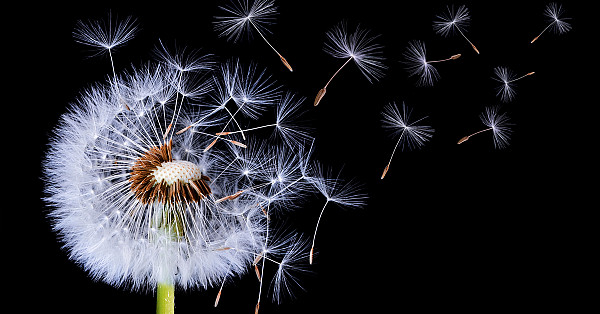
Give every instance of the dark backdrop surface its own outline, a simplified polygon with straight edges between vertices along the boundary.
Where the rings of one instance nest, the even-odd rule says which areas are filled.
[[[306,97],[309,122],[317,136],[315,157],[363,183],[369,198],[366,208],[355,210],[328,209],[321,222],[317,257],[312,273],[300,278],[305,290],[279,306],[263,300],[260,313],[359,313],[381,311],[406,312],[488,312],[572,308],[590,295],[578,283],[587,276],[581,267],[589,258],[582,242],[590,233],[584,214],[556,184],[570,185],[574,181],[557,182],[559,175],[571,172],[558,154],[573,144],[563,130],[575,111],[581,114],[584,104],[576,100],[581,88],[579,69],[576,65],[583,31],[577,3],[562,3],[574,29],[563,35],[545,33],[534,45],[529,42],[547,25],[543,16],[545,1],[460,2],[470,7],[471,21],[467,35],[482,52],[478,56],[460,36],[443,37],[434,33],[431,21],[452,2],[446,1],[277,1],[279,13],[268,37],[295,69],[291,74],[258,36],[235,44],[217,36],[212,24],[221,1],[120,3],[102,2],[91,4],[47,4],[13,11],[20,49],[8,52],[18,55],[16,83],[19,97],[16,116],[28,115],[12,129],[27,151],[26,184],[34,193],[24,196],[17,214],[23,214],[11,241],[18,247],[2,252],[18,256],[14,268],[19,295],[25,294],[29,300],[20,304],[24,311],[45,306],[49,312],[78,313],[153,313],[156,299],[152,294],[131,292],[91,280],[62,250],[46,216],[48,210],[42,201],[41,163],[50,132],[68,106],[85,88],[111,74],[107,56],[91,57],[87,48],[74,42],[72,34],[76,21],[106,17],[109,11],[114,15],[136,17],[141,28],[137,37],[114,53],[116,70],[125,70],[150,59],[159,39],[166,43],[214,54],[223,60],[235,56],[263,67],[284,87]],[[324,53],[325,32],[343,19],[380,34],[388,69],[384,78],[371,85],[351,63],[333,81],[319,107],[312,107],[312,99],[343,61]],[[385,180],[379,179],[396,141],[381,128],[382,109],[389,102],[405,103],[435,129],[434,137],[421,150],[397,152]],[[254,309],[258,285],[252,273],[225,288],[218,308],[212,307],[217,290],[176,292],[176,313],[251,313]],[[424,40],[431,60],[461,53],[461,59],[436,65],[442,78],[432,87],[418,87],[404,69],[402,54],[410,40]],[[484,127],[478,117],[486,106],[501,105],[514,124],[510,145],[501,151],[494,148],[491,134],[482,134],[461,145],[455,145],[460,138]],[[504,65],[517,73],[537,72],[517,83],[517,95],[511,103],[502,104],[496,95],[493,68]],[[320,209],[319,201],[287,217],[295,228],[310,235]]]

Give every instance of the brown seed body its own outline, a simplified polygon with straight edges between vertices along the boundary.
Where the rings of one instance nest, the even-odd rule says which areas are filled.
[[[317,106],[321,100],[324,96],[326,92],[326,89],[324,88],[320,90],[319,91],[316,97],[314,102],[314,106]]]

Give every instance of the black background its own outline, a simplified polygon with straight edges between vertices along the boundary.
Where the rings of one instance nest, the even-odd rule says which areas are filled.
[[[25,294],[22,311],[33,310],[41,305],[51,312],[153,313],[156,299],[151,293],[131,292],[94,281],[61,250],[46,215],[48,210],[42,201],[41,162],[51,130],[68,105],[85,88],[111,74],[108,56],[91,57],[87,48],[73,41],[72,32],[77,20],[105,18],[110,10],[114,16],[134,16],[142,27],[138,36],[114,53],[117,71],[149,60],[159,39],[167,44],[214,54],[221,58],[238,57],[265,67],[281,85],[308,98],[305,107],[316,134],[316,158],[363,183],[370,200],[363,210],[342,210],[333,206],[324,214],[317,244],[318,255],[312,273],[301,278],[305,291],[296,292],[296,298],[277,306],[264,297],[260,313],[361,312],[381,311],[416,312],[449,311],[480,312],[552,309],[574,309],[592,294],[580,286],[587,281],[588,249],[584,243],[592,232],[585,223],[586,212],[563,187],[575,185],[574,178],[564,181],[561,177],[584,167],[581,162],[567,164],[558,154],[575,148],[572,117],[584,113],[588,103],[580,102],[582,24],[578,4],[562,2],[574,29],[563,35],[546,33],[534,44],[528,43],[547,25],[542,14],[547,1],[467,1],[472,20],[467,35],[482,52],[478,56],[459,35],[444,38],[432,30],[432,19],[452,1],[280,1],[277,19],[268,37],[295,69],[291,74],[258,36],[235,44],[218,37],[212,26],[220,1],[117,3],[106,2],[33,5],[14,10],[11,30],[19,49],[4,48],[17,57],[6,65],[17,70],[9,93],[17,98],[9,104],[11,131],[4,136],[15,140],[18,152],[28,157],[15,191],[34,191],[19,197],[19,206],[4,205],[20,217],[3,222],[17,229],[6,236],[11,247],[3,252],[4,259],[12,260],[10,284],[16,283],[15,298]],[[311,105],[315,94],[345,60],[335,59],[323,52],[325,32],[343,19],[380,34],[388,69],[383,80],[371,85],[353,64],[346,67],[332,83],[318,108]],[[491,134],[482,134],[459,146],[456,140],[483,127],[478,116],[486,106],[500,104],[492,77],[495,66],[506,66],[518,73],[537,72],[518,82],[516,100],[502,106],[515,124],[511,145],[505,150],[494,150]],[[408,104],[436,130],[431,141],[420,151],[398,152],[384,181],[379,178],[396,141],[381,128],[381,109],[391,101]],[[224,289],[219,307],[212,307],[217,291],[177,291],[176,308],[177,313],[253,313],[259,284],[252,272]],[[461,53],[462,58],[436,66],[442,78],[432,87],[415,87],[415,78],[409,78],[400,61],[408,40],[424,40],[431,60]],[[284,219],[299,231],[310,235],[322,203],[318,196]]]

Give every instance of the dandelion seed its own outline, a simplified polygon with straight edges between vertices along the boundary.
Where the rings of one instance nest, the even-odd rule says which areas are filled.
[[[545,9],[544,15],[550,23],[543,29],[541,33],[532,40],[531,43],[535,42],[546,30],[550,29],[556,33],[561,34],[568,32],[571,28],[570,23],[566,22],[569,18],[560,17],[565,13],[561,5],[553,2],[548,4]]]
[[[509,122],[509,118],[505,113],[499,114],[499,107],[486,107],[484,112],[480,116],[482,123],[489,128],[487,128],[461,138],[457,144],[461,144],[468,140],[473,136],[487,131],[493,131],[493,139],[495,148],[502,149],[509,145],[510,136],[512,132],[510,126],[513,124]]]
[[[99,49],[99,53],[106,51],[108,52],[113,76],[112,82],[117,93],[120,95],[112,52],[116,47],[124,44],[133,38],[137,31],[136,21],[131,17],[127,17],[123,20],[116,19],[114,20],[109,12],[108,20],[103,20],[89,21],[85,22],[80,20],[76,24],[73,34],[75,40],[79,43]],[[126,102],[121,101],[122,105],[128,110],[130,109]]]
[[[416,41],[410,41],[406,50],[403,55],[405,59],[404,63],[405,63],[407,71],[409,72],[409,76],[418,76],[417,86],[432,86],[440,78],[438,71],[432,64],[446,61],[455,60],[461,57],[461,54],[456,54],[444,59],[432,61],[428,61],[426,57],[426,48],[424,42],[415,40]]]
[[[352,207],[359,208],[364,206],[366,198],[365,194],[360,191],[360,186],[353,181],[344,182],[339,178],[339,174],[335,177],[333,177],[331,170],[324,171],[322,166],[319,164],[315,164],[314,168],[314,173],[311,177],[310,181],[315,187],[326,199],[318,218],[315,228],[309,256],[309,263],[312,264],[313,260],[315,242],[318,229],[322,216],[328,204],[332,202],[344,207]]]
[[[439,20],[434,20],[433,26],[436,33],[440,34],[446,37],[454,33],[454,31],[458,31],[463,38],[469,43],[477,54],[480,53],[474,44],[465,36],[466,28],[469,26],[471,18],[470,15],[469,10],[466,6],[462,5],[455,10],[454,6],[448,6],[447,11],[435,17]]]
[[[218,20],[214,22],[215,29],[220,32],[220,36],[225,36],[230,40],[236,41],[246,33],[249,37],[252,33],[253,28],[269,46],[279,57],[282,63],[292,72],[293,70],[291,66],[288,62],[273,46],[265,37],[263,33],[269,33],[267,26],[271,24],[277,12],[274,0],[256,0],[250,3],[251,0],[232,0],[229,5],[220,7],[223,11],[230,15],[226,16],[220,16],[214,17]]]
[[[388,163],[384,169],[381,178],[382,179],[386,176],[398,146],[402,149],[406,148],[410,149],[419,148],[425,144],[433,135],[434,129],[429,126],[416,125],[427,117],[425,117],[412,121],[411,120],[411,114],[412,110],[409,110],[403,102],[402,113],[395,103],[391,103],[384,107],[383,114],[383,127],[392,130],[394,135],[401,133],[393,150]]]
[[[337,71],[333,75],[321,90],[319,90],[314,102],[314,106],[317,106],[326,93],[327,88],[333,79],[350,61],[354,61],[364,76],[372,83],[383,77],[386,67],[383,63],[384,59],[381,54],[382,46],[374,42],[378,35],[371,35],[369,31],[361,28],[358,25],[354,32],[350,34],[347,29],[346,23],[342,22],[334,27],[326,33],[327,39],[324,50],[334,58],[347,59]]]
[[[275,275],[272,280],[272,296],[276,303],[280,303],[283,301],[284,297],[293,296],[296,288],[301,288],[300,282],[298,280],[298,275],[308,272],[310,272],[305,263],[306,259],[308,241],[304,238],[296,236],[289,236],[284,242],[289,249],[286,249],[279,264]]]
[[[505,102],[509,102],[515,97],[516,93],[514,86],[514,82],[526,77],[534,74],[536,72],[530,72],[522,76],[518,77],[509,69],[505,67],[495,67],[494,70],[495,77],[492,78],[497,81],[503,83],[497,89],[497,95],[501,97],[501,101]]]

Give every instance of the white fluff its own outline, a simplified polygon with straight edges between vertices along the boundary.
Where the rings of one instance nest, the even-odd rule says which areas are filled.
[[[219,70],[207,72],[203,76],[191,75],[175,62],[186,58],[163,58],[164,62],[151,65],[87,89],[62,117],[49,144],[49,150],[44,163],[47,199],[53,208],[50,215],[54,226],[71,257],[95,278],[115,286],[138,289],[154,289],[159,282],[173,283],[183,288],[197,287],[204,288],[221,284],[225,279],[245,273],[257,257],[276,245],[282,259],[291,254],[280,246],[288,246],[295,251],[299,249],[297,243],[286,240],[281,244],[268,236],[268,222],[266,214],[282,209],[292,193],[297,197],[306,190],[300,165],[306,163],[307,155],[298,154],[299,147],[281,146],[253,138],[246,141],[252,147],[245,151],[226,140],[231,139],[242,141],[240,137],[223,137],[211,150],[203,151],[231,117],[230,113],[244,106],[243,97],[252,91],[254,99],[277,93],[268,85],[264,85],[261,71],[258,76],[253,75],[254,67],[245,73],[243,84],[238,77],[229,77],[230,111],[222,110],[228,103],[217,103],[219,89],[207,89],[214,82],[223,81],[223,75],[230,75]],[[156,202],[145,205],[134,196],[129,179],[132,167],[138,158],[151,147],[160,145],[172,138],[174,159],[193,163],[210,179],[211,195],[198,203],[176,204],[171,210],[180,214],[185,237],[175,238],[169,230],[156,227],[166,205]],[[199,85],[209,98],[195,93],[193,98],[187,98],[181,91],[182,85],[194,90]],[[247,190],[239,198],[218,203],[214,201],[240,190]],[[271,106],[274,98],[270,95],[267,100],[251,106]],[[174,132],[193,124],[192,128],[178,135]],[[247,112],[243,108],[240,112],[258,116],[259,111]],[[165,138],[169,124],[174,124]],[[229,124],[228,128],[235,131],[235,125]],[[252,85],[253,79],[262,85]],[[235,119],[244,118],[239,113]]]

